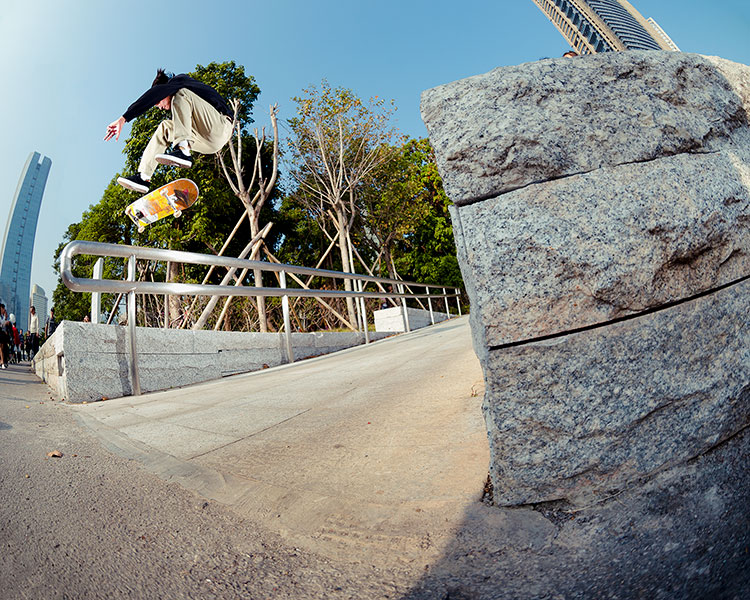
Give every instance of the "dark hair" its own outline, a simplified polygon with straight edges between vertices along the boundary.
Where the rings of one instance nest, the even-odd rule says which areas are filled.
[[[165,71],[164,69],[159,68],[157,71],[156,76],[153,81],[151,87],[158,85],[163,84],[169,81],[173,76],[173,74]]]

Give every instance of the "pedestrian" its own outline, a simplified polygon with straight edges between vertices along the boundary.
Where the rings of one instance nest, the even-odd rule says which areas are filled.
[[[27,331],[30,337],[28,346],[29,360],[38,352],[39,344],[39,325],[38,316],[36,312],[35,306],[32,305],[30,309],[30,314],[28,330]]]
[[[9,317],[9,320],[11,324],[11,346],[12,344],[11,353],[11,362],[16,363],[16,364],[20,362],[20,337],[18,329],[16,327],[16,320],[15,315],[11,313]]]
[[[0,369],[7,369],[8,355],[9,350],[8,346],[10,339],[7,329],[9,322],[7,313],[4,304],[0,303]]]
[[[54,316],[54,308],[50,308],[50,314],[47,320],[45,327],[45,338],[49,339],[57,328],[58,324]]]
[[[142,156],[137,173],[131,176],[118,178],[117,183],[130,190],[145,194],[150,190],[150,180],[158,164],[189,168],[193,165],[191,151],[206,154],[215,154],[230,140],[232,133],[232,113],[225,99],[213,88],[184,74],[173,75],[159,68],[150,88],[145,92],[127,109],[123,115],[108,126],[104,141],[114,138],[118,140],[124,124],[141,115],[154,106],[171,111],[172,119],[163,120],[152,136]]]

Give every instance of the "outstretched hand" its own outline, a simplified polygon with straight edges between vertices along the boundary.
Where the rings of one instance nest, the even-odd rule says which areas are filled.
[[[119,140],[119,137],[125,122],[125,117],[121,117],[107,126],[107,132],[104,138],[104,141],[108,141],[114,137],[116,141]]]

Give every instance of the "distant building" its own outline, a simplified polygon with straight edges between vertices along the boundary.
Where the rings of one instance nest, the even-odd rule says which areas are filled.
[[[45,290],[36,284],[34,284],[31,289],[30,306],[34,306],[41,327],[43,327],[48,316],[48,299],[46,296]]]
[[[51,159],[33,151],[29,156],[22,171],[12,204],[5,231],[0,257],[0,296],[9,314],[13,313],[16,317],[16,326],[20,329],[27,330],[29,308],[31,268],[36,229],[42,198],[51,166]]]
[[[679,50],[666,33],[652,19],[646,20],[627,0],[533,0],[562,34],[574,50],[580,54],[632,50]]]
[[[651,26],[656,33],[668,47],[670,50],[679,52],[680,50],[670,37],[658,24],[654,19],[649,17],[647,21]]]

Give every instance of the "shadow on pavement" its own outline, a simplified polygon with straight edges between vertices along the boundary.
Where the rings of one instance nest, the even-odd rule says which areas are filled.
[[[750,473],[750,428],[703,456],[663,472],[641,485],[595,506],[577,508],[554,502],[527,508],[506,509],[480,504],[466,512],[463,526],[441,560],[427,569],[423,578],[403,599],[408,600],[462,599],[483,600],[561,598],[689,598],[735,599],[746,598],[750,587],[750,491],[746,486]]]

